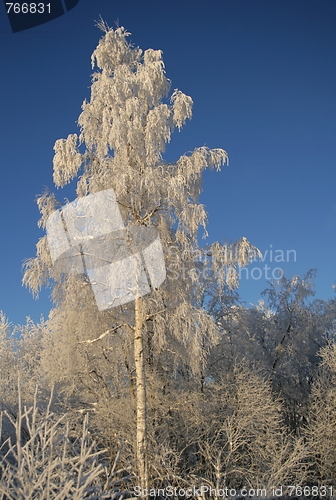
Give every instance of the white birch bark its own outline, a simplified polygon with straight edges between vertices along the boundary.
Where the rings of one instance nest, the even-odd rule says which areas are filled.
[[[137,415],[137,434],[136,438],[137,442],[137,464],[140,481],[141,490],[148,488],[147,442],[147,423],[146,400],[146,382],[143,345],[143,328],[144,322],[141,298],[135,298],[135,320],[134,343],[134,356],[136,372],[136,393]]]

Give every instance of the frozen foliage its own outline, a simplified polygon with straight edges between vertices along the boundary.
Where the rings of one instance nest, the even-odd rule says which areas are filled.
[[[220,342],[212,351],[207,364],[213,375],[221,372],[236,359],[243,357],[260,366],[271,380],[273,389],[284,401],[288,422],[294,430],[301,426],[307,416],[309,396],[320,360],[318,351],[332,339],[335,321],[335,301],[309,301],[314,294],[313,283],[315,271],[311,270],[302,279],[298,276],[288,279],[284,277],[279,281],[270,283],[269,288],[261,294],[267,299],[251,309],[244,308],[232,295],[221,299],[217,289],[209,291],[213,294],[208,301],[209,310],[222,331]]]
[[[332,484],[335,479],[336,469],[336,345],[331,343],[322,349],[319,353],[322,359],[319,376],[315,382],[312,390],[311,401],[306,437],[314,457],[314,472],[313,476],[317,476],[321,483]]]
[[[77,139],[76,134],[72,134],[68,136],[67,140],[63,140],[63,139],[56,141],[54,149],[55,151],[54,164],[59,166],[55,179],[56,185],[64,185],[68,182],[75,177],[82,162],[80,154],[76,151]]]
[[[161,50],[149,50],[143,51],[126,42],[129,35],[122,27],[112,30],[101,21],[100,26],[105,32],[92,56],[93,73],[90,102],[83,102],[82,112],[78,120],[80,135],[70,134],[68,138],[55,141],[54,182],[60,188],[78,175],[77,192],[79,197],[113,187],[126,224],[154,226],[158,229],[166,254],[171,244],[177,244],[182,251],[191,252],[197,243],[197,236],[200,225],[206,230],[207,216],[203,205],[198,202],[201,186],[201,176],[205,168],[220,169],[229,159],[224,149],[209,149],[203,146],[189,154],[185,154],[173,164],[165,164],[162,155],[175,127],[179,129],[192,115],[192,99],[175,88],[169,99],[170,82],[165,73]],[[221,279],[233,288],[238,286],[236,264],[245,265],[259,252],[243,238],[232,254],[236,257],[230,259],[217,243],[214,247],[214,265],[221,273]],[[45,237],[37,245],[37,258],[27,262],[24,282],[35,294],[50,277],[58,281],[60,277],[52,267]],[[37,200],[42,216],[39,224],[44,228],[47,218],[57,205],[54,195],[46,194]]]
[[[35,500],[52,499],[65,500],[70,498],[80,500],[85,498],[96,499],[118,499],[121,495],[116,486],[122,482],[126,484],[131,475],[124,469],[116,471],[117,458],[113,468],[109,471],[103,467],[102,460],[98,461],[99,457],[106,454],[106,450],[98,450],[91,438],[88,429],[88,415],[84,417],[81,436],[77,437],[72,430],[73,425],[67,420],[66,415],[56,416],[50,410],[51,398],[45,412],[40,412],[36,405],[36,396],[32,408],[22,407],[19,389],[19,405],[16,419],[6,412],[0,415],[0,424],[4,421],[15,429],[14,443],[10,437],[3,441],[0,450],[0,498],[6,500]],[[0,426],[0,445],[2,439]]]
[[[13,328],[1,310],[0,313],[0,394],[6,395],[11,394],[16,384],[12,377],[13,369],[16,365],[16,357],[14,351],[14,341]]]
[[[297,375],[279,361],[279,385],[269,378],[276,354],[276,344],[272,339],[278,315],[280,320],[283,301],[280,291],[286,289],[285,282],[279,287],[270,313],[265,303],[250,311],[238,305],[237,296],[228,291],[223,295],[220,322],[224,328],[220,342],[217,347],[204,354],[206,362],[203,373],[192,375],[187,363],[178,362],[172,351],[178,347],[169,340],[164,350],[150,350],[150,335],[145,346],[147,364],[147,387],[148,399],[151,477],[151,484],[182,486],[198,484],[210,484],[214,487],[225,480],[227,485],[252,487],[290,482],[300,484],[332,483],[335,467],[334,439],[335,359],[335,348],[332,342],[320,352],[322,363],[318,376],[311,370],[311,375],[314,380],[309,413],[306,406],[305,414],[308,422],[304,434],[297,420],[295,437],[285,426],[283,404],[275,398],[281,388],[283,402],[287,401],[287,379]],[[123,437],[124,448],[119,467],[124,468],[134,463],[134,379],[131,336],[107,335],[93,343],[79,344],[77,338],[94,328],[95,315],[88,308],[86,317],[77,305],[70,317],[70,309],[75,306],[75,300],[62,315],[58,312],[46,325],[42,325],[43,337],[39,337],[39,329],[31,324],[21,328],[27,341],[22,372],[32,366],[52,382],[58,373],[56,384],[58,398],[62,398],[61,390],[69,395],[64,402],[72,429],[80,414],[90,409],[90,430],[101,447],[110,447],[110,467],[119,448],[113,443],[115,430]],[[302,329],[294,330],[298,343],[309,342],[312,349],[316,341],[323,342],[323,330],[328,338],[332,338],[333,319],[335,315],[335,301],[297,305],[295,316],[298,327],[304,317],[314,318],[314,324],[302,324]],[[7,374],[13,388],[16,381],[16,368],[22,352],[22,346],[13,353],[7,345],[7,354],[12,361],[7,366]],[[296,395],[291,390],[291,401],[307,404],[308,392],[299,393],[302,385],[298,383]],[[11,388],[2,391],[2,399],[7,402],[11,397]],[[290,344],[284,343],[282,356],[291,356]],[[10,339],[10,326],[4,318],[3,323]],[[304,356],[300,361],[303,367],[310,360]],[[63,338],[60,334],[65,321],[67,326]],[[253,366],[260,364],[264,375]],[[78,347],[87,345],[82,355]],[[60,419],[63,414],[57,412],[54,419]],[[15,408],[9,415],[15,420]],[[295,286],[305,281],[297,278]],[[300,288],[288,296],[300,293]],[[41,350],[35,348],[41,340]],[[102,334],[107,325],[101,324]],[[306,444],[299,438],[303,433]],[[68,331],[75,332],[75,336],[69,335]],[[74,437],[80,438],[77,429]]]
[[[221,379],[206,385],[201,396],[190,385],[188,390],[181,391],[178,398],[174,397],[176,390],[166,394],[164,400],[168,425],[161,425],[156,431],[155,443],[159,450],[156,456],[152,457],[156,473],[157,484],[172,484],[180,487],[182,480],[185,487],[208,485],[215,489],[225,486],[231,488],[272,488],[274,484],[303,484],[308,478],[308,464],[309,450],[302,439],[288,434],[282,418],[282,406],[280,401],[274,398],[269,381],[258,371],[252,368],[244,360],[230,367],[227,373],[223,373]],[[158,405],[159,413],[164,409]]]
[[[22,374],[23,385],[21,389],[26,401],[32,401],[35,392],[35,388],[40,376],[38,363],[36,361],[41,350],[41,333],[43,326],[43,322],[36,326],[31,319],[27,318],[26,324],[22,326],[15,326],[8,322],[4,314],[0,310],[0,412],[5,404],[8,409],[14,410],[18,400],[17,387],[18,374]]]
[[[268,490],[275,484],[291,484],[296,481],[302,484],[307,477],[307,466],[305,462],[308,456],[308,450],[301,439],[296,439],[291,436],[286,436],[281,415],[281,402],[274,400],[269,382],[263,378],[261,374],[241,363],[233,367],[231,373],[209,391],[209,399],[215,407],[211,420],[207,426],[206,435],[201,437],[199,445],[200,452],[207,465],[206,477],[218,488],[223,484],[239,487],[262,487]]]

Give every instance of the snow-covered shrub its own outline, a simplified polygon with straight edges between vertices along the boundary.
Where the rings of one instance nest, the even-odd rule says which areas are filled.
[[[36,396],[33,406],[29,408],[21,404],[20,389],[18,414],[15,419],[7,412],[1,413],[1,421],[11,425],[14,429],[14,439],[9,437],[1,442],[1,425],[0,429],[0,500],[7,500],[61,500],[69,499],[78,500],[86,498],[95,499],[116,499],[120,497],[125,497],[125,486],[132,475],[126,468],[117,470],[120,453],[116,458],[112,467],[108,471],[106,456],[106,450],[99,450],[91,438],[88,423],[88,414],[82,420],[82,431],[80,437],[73,432],[73,424],[67,419],[67,415],[57,416],[50,411],[51,399],[45,411],[40,411],[36,403]]]
[[[318,376],[313,386],[310,401],[311,403],[306,433],[306,437],[313,455],[313,469],[314,479],[320,482],[320,484],[332,484],[335,478],[336,472],[336,345],[331,343],[319,351],[322,361]]]

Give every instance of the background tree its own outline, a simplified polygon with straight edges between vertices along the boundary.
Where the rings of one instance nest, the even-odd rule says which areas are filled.
[[[217,379],[238,359],[244,358],[252,365],[260,367],[267,377],[271,378],[274,392],[283,400],[286,413],[286,418],[292,429],[298,431],[306,419],[309,405],[309,395],[321,358],[317,352],[333,338],[335,315],[335,301],[309,301],[314,294],[313,280],[316,272],[312,269],[302,278],[295,276],[288,279],[284,276],[280,280],[272,282],[262,295],[266,300],[251,308],[245,308],[233,294],[227,292],[222,296],[216,291],[211,302],[211,312],[221,331],[219,344],[212,349],[207,369],[207,373]]]
[[[336,345],[331,343],[319,351],[322,361],[319,370],[319,374],[314,383],[311,394],[310,401],[310,410],[308,416],[308,424],[306,432],[306,436],[313,456],[313,468],[312,477],[314,481],[318,480],[320,485],[332,485],[336,475]]]
[[[317,301],[309,301],[315,294],[313,281],[317,270],[309,270],[303,278],[296,276],[289,279],[283,277],[262,294],[267,297],[268,308],[272,311],[268,323],[267,334],[264,338],[270,358],[271,378],[275,391],[284,398],[287,409],[287,417],[292,428],[297,428],[304,421],[308,408],[308,398],[320,359],[317,352],[327,344],[327,332],[332,325],[333,321],[329,312],[330,304]]]
[[[31,402],[34,396],[36,386],[39,382],[40,378],[39,353],[41,349],[41,332],[43,325],[35,325],[32,320],[28,317],[25,325],[14,325],[9,322],[4,314],[0,310],[0,412],[4,407],[8,411],[14,414],[17,407],[18,393],[18,379],[21,379],[21,393],[26,402]]]
[[[3,400],[5,395],[7,397],[14,392],[17,384],[17,379],[15,383],[15,378],[13,367],[16,366],[16,360],[14,352],[14,342],[13,325],[11,325],[2,311],[0,311],[0,385],[0,394],[2,395],[0,402],[4,404]]]

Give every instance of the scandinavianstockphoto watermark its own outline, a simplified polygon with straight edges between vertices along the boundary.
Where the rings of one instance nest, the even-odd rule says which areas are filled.
[[[249,266],[237,267],[239,280],[245,279],[260,280],[280,280],[284,275],[284,267],[285,263],[292,263],[297,261],[297,253],[295,249],[274,249],[272,243],[263,253],[261,257],[254,256],[249,261]],[[216,274],[211,267],[212,261],[212,254],[207,249],[203,250],[197,250],[192,256],[188,255],[179,255],[177,247],[171,246],[166,256],[166,266],[167,278],[173,280],[186,280],[192,275],[197,278],[205,280],[210,280]],[[228,262],[237,262],[238,257],[232,247],[226,246],[223,251],[224,259]]]
[[[247,246],[244,241],[240,246],[224,246],[201,249],[189,254],[180,252],[179,248],[173,245],[164,253],[159,234],[155,227],[137,226],[126,224],[122,217],[114,191],[110,188],[78,199],[51,213],[47,219],[46,226],[48,246],[55,271],[61,273],[85,274],[89,279],[96,301],[97,306],[100,311],[125,304],[150,293],[152,289],[157,289],[168,278],[175,280],[210,281],[217,278],[221,279],[232,276],[232,281],[247,279],[259,280],[263,278],[267,280],[283,278],[284,270],[279,264],[296,260],[296,250],[274,250],[272,244],[262,255],[256,248]],[[244,267],[233,268],[237,263],[244,263]],[[258,261],[258,267],[252,264]]]

